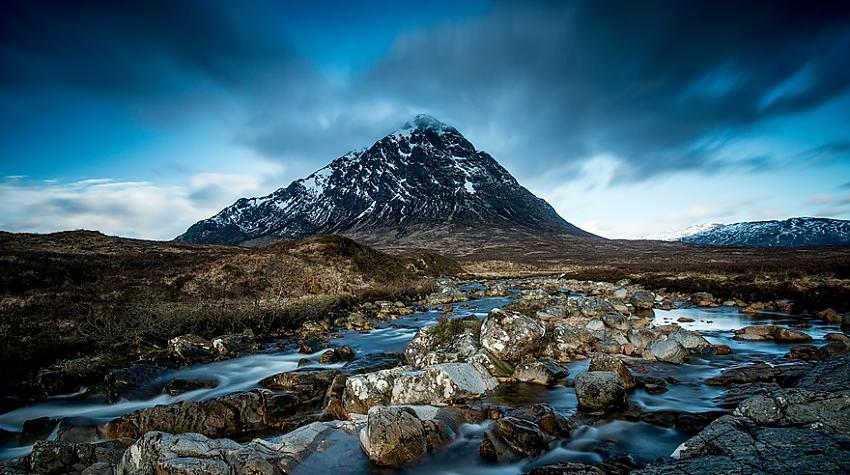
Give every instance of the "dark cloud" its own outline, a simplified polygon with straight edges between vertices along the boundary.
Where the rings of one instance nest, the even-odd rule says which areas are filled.
[[[82,1],[25,1],[12,0],[3,3],[3,14],[0,18],[0,87],[29,86],[65,87],[102,95],[147,94],[155,97],[172,91],[196,88],[204,79],[224,86],[243,85],[264,71],[280,71],[281,66],[291,61],[293,55],[280,40],[261,35],[249,25],[239,21],[233,10],[227,11],[221,3],[189,0],[177,2],[154,0],[140,2]]]
[[[510,7],[478,23],[447,26],[402,38],[370,78],[374,87],[412,103],[438,104],[467,123],[483,126],[494,124],[507,133],[521,137],[512,153],[535,161],[543,169],[558,161],[569,162],[589,155],[611,153],[627,161],[619,176],[634,179],[669,170],[686,170],[714,166],[715,145],[737,135],[741,129],[780,115],[804,111],[849,91],[850,69],[842,58],[850,57],[850,3],[824,2],[814,5],[798,2],[675,2],[590,1],[535,7]]]

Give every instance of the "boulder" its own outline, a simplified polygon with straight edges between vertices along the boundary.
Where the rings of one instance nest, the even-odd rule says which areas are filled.
[[[103,433],[110,438],[126,437],[137,438],[149,431],[159,431],[173,433],[195,432],[211,437],[225,437],[248,433],[270,428],[286,428],[286,419],[302,411],[318,410],[314,404],[301,406],[291,393],[275,393],[262,389],[240,393],[236,393],[200,402],[186,401],[175,404],[145,408],[126,414],[107,423],[103,428]]]
[[[308,459],[313,460],[320,459],[322,467],[329,473],[348,473],[351,469],[351,459],[340,454],[353,455],[349,452],[356,449],[352,443],[356,444],[357,435],[366,424],[366,416],[357,416],[352,420],[340,421],[314,422],[300,427],[283,435],[256,439],[245,445],[258,453],[283,473],[294,473],[300,464]],[[248,472],[244,475],[252,475],[256,472]],[[243,472],[237,472],[233,475],[239,475]]]
[[[587,371],[594,372],[600,371],[605,372],[611,372],[615,374],[624,388],[629,389],[636,387],[636,382],[634,377],[622,361],[612,356],[604,354],[597,354],[592,357],[589,367]]]
[[[513,373],[513,377],[520,382],[544,385],[554,385],[565,378],[569,373],[567,368],[550,359],[545,358],[539,360],[521,363],[516,366]]]
[[[512,417],[532,422],[545,432],[557,438],[567,438],[570,434],[574,427],[574,423],[569,419],[554,409],[551,405],[543,403],[537,403],[527,406],[523,406],[512,410],[506,415]]]
[[[577,376],[575,382],[575,388],[576,394],[580,407],[593,411],[614,409],[619,407],[626,403],[627,395],[626,390],[615,373],[606,371],[588,371]]]
[[[405,356],[407,363],[417,368],[429,365],[448,362],[465,362],[481,348],[478,339],[478,330],[479,322],[473,321],[440,319],[436,325],[425,327],[419,330],[408,345],[405,351]]]
[[[450,281],[438,281],[439,290],[428,295],[425,300],[426,305],[442,305],[456,302],[460,302],[468,300],[468,296],[456,285]]]
[[[171,370],[148,364],[136,364],[129,367],[110,372],[104,379],[104,383],[107,389],[107,399],[111,402],[115,402],[121,399],[133,400],[150,398],[160,392],[165,384],[163,379]]]
[[[230,334],[218,336],[212,340],[212,346],[219,355],[226,356],[233,356],[250,349],[254,346],[252,338],[253,334],[243,334]]]
[[[585,353],[590,350],[586,342],[582,341],[578,333],[566,325],[560,324],[556,324],[552,327],[551,336],[551,343],[549,347],[551,352],[551,356],[560,361],[570,361],[578,353]]]
[[[133,441],[129,439],[119,439],[121,440],[102,441],[91,443],[68,443],[53,441],[39,441],[34,444],[29,460],[29,469],[31,473],[48,475],[59,474],[78,473],[83,472],[94,465],[100,466],[104,465],[111,466],[119,462],[125,450]]]
[[[495,309],[488,314],[482,325],[480,332],[480,345],[498,358],[510,362],[521,360],[523,356],[533,353],[536,345],[540,344],[545,334],[545,328],[541,322],[521,314]]]
[[[549,444],[555,439],[552,435],[545,432],[533,422],[508,416],[497,420],[485,430],[479,450],[480,454],[484,459],[503,463],[527,457],[536,457],[549,449]]]
[[[691,295],[691,301],[694,305],[702,307],[716,306],[716,302],[714,296],[707,292],[696,292]]]
[[[843,315],[831,308],[828,308],[817,313],[817,317],[824,321],[828,323],[841,323],[842,321]]]
[[[806,428],[832,434],[837,434],[846,436],[850,435],[850,395],[845,395],[790,388],[788,389],[777,389],[756,394],[742,402],[735,411],[733,415],[747,418],[760,426],[781,427],[793,427]]]
[[[660,335],[644,350],[643,355],[644,358],[678,364],[684,363],[688,359],[689,353],[682,345],[679,341],[666,335]]]
[[[194,362],[207,361],[213,359],[217,353],[213,347],[212,342],[193,334],[187,334],[170,339],[168,344],[169,351],[176,356],[188,362]]]
[[[629,322],[625,316],[617,312],[611,312],[603,315],[601,318],[604,324],[608,327],[616,330],[627,331],[631,328]]]
[[[763,363],[757,363],[725,369],[717,376],[706,379],[706,383],[712,385],[729,386],[739,384],[757,382],[774,382],[784,386],[788,386],[792,384],[802,377],[811,367],[811,365],[803,362],[788,363],[771,365]]]
[[[635,308],[642,309],[650,309],[654,307],[655,297],[650,291],[640,290],[635,292],[630,296],[629,301]]]
[[[735,331],[735,339],[744,340],[773,340],[778,342],[791,343],[807,342],[812,340],[810,336],[802,332],[775,325],[752,325]]]
[[[400,467],[416,460],[451,440],[454,436],[450,429],[440,420],[433,420],[423,421],[417,415],[414,409],[407,407],[395,407],[378,406],[370,408],[368,415],[368,421],[365,428],[361,430],[360,435],[361,446],[371,462],[379,466],[390,467]]]

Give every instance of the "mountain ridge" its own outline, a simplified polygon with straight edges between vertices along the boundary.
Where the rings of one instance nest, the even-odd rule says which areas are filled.
[[[714,224],[693,226],[679,232],[661,233],[646,238],[651,239],[669,235],[671,239],[660,239],[658,240],[679,241],[694,244],[717,246],[780,247],[799,247],[844,246],[850,245],[850,221],[830,218],[808,217],[795,217],[782,220],[748,221],[721,225]],[[689,230],[696,230],[696,232],[685,232]]]
[[[518,228],[532,232],[581,237],[597,237],[565,221],[549,204],[526,189],[490,155],[477,149],[455,128],[428,115],[420,114],[367,148],[347,153],[311,174],[262,197],[242,198],[212,217],[194,224],[176,240],[191,242],[260,245],[280,240],[297,239],[319,234],[355,235],[366,242],[385,239],[388,233],[400,238],[425,229],[445,227],[457,229],[493,227],[503,229]]]

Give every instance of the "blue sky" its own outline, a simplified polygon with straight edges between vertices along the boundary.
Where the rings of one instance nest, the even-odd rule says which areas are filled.
[[[242,196],[264,195],[319,168],[349,150],[370,144],[414,115],[425,111],[457,127],[478,148],[489,152],[534,193],[546,199],[570,222],[603,236],[632,238],[700,223],[784,218],[803,215],[850,218],[850,8],[840,3],[809,6],[802,2],[627,2],[607,1],[585,2],[246,2],[143,2],[133,3],[6,2],[0,32],[0,230],[38,232],[84,228],[133,237],[169,239]]]

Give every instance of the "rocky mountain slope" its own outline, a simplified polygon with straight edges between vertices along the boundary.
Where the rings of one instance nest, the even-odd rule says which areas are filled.
[[[550,205],[524,188],[490,155],[475,148],[458,130],[427,115],[418,115],[400,129],[382,138],[366,149],[348,153],[312,174],[264,197],[241,199],[211,218],[196,223],[176,239],[189,242],[259,245],[271,242],[320,234],[341,234],[355,237],[368,243],[394,241],[425,233],[429,239],[463,234],[466,230],[493,229],[498,236],[508,232],[594,237],[562,219]]]
[[[661,240],[676,240],[696,244],[719,246],[783,247],[850,246],[850,221],[824,218],[799,217],[781,220],[746,222],[717,226],[712,224],[706,229],[693,233],[684,233],[680,236]]]

